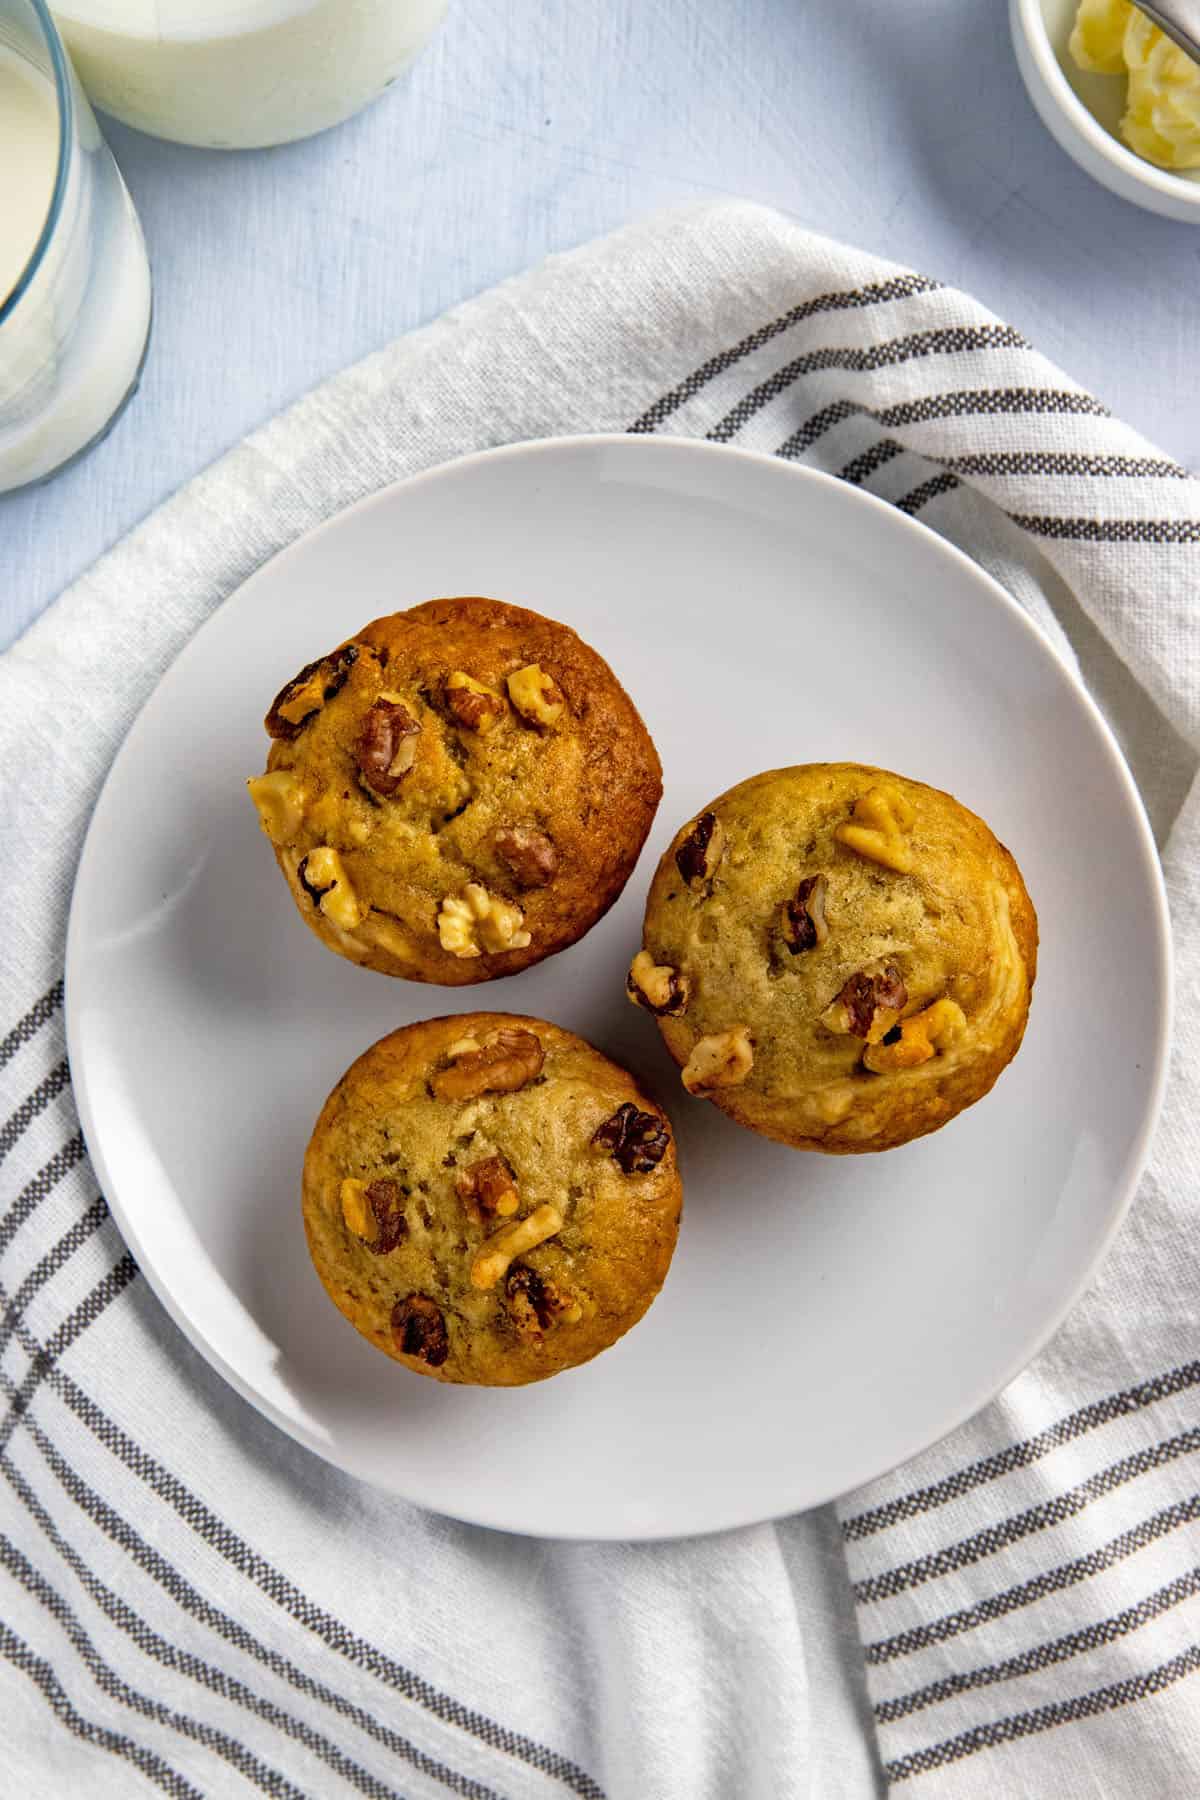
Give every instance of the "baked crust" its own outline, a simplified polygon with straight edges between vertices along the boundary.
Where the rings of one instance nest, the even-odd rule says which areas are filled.
[[[484,597],[438,599],[373,622],[289,684],[268,714],[267,729],[275,734],[266,766],[273,781],[251,783],[251,791],[300,914],[328,949],[388,975],[454,986],[513,974],[578,941],[617,899],[635,866],[661,797],[661,767],[652,740],[633,703],[605,661],[566,626],[519,607]],[[536,668],[549,678],[561,702],[551,723],[522,711],[510,696],[509,677]]]
[[[420,1373],[448,1382],[504,1386],[540,1380],[591,1359],[635,1324],[658,1293],[675,1249],[682,1199],[670,1122],[627,1072],[580,1038],[543,1020],[482,1011],[416,1023],[380,1039],[353,1064],[325,1102],[308,1147],[303,1172],[303,1215],[312,1262],[333,1303],[376,1348]],[[558,1227],[499,1268],[512,1230],[545,1231],[558,1217]],[[500,1262],[480,1264],[489,1244],[500,1246]],[[472,1277],[498,1270],[485,1287]]]
[[[983,821],[947,793],[867,765],[831,762],[763,772],[734,787],[680,829],[658,866],[645,908],[644,945],[654,966],[673,971],[687,983],[687,1008],[657,1022],[675,1062],[687,1069],[699,1042],[712,1040],[690,1071],[730,1085],[693,1088],[742,1125],[793,1147],[839,1153],[884,1150],[935,1130],[986,1093],[1021,1045],[1037,966],[1037,919],[1016,862]],[[721,852],[706,872],[695,846],[707,834]],[[742,1029],[754,1060],[744,1073],[745,1053],[729,1035]],[[917,1043],[931,1021],[939,1042]]]

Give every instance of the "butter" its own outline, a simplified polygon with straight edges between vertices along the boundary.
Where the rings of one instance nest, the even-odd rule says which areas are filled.
[[[1200,167],[1200,68],[1127,0],[1081,0],[1068,48],[1077,66],[1085,71],[1128,76],[1127,105],[1119,127],[1124,140],[1138,155],[1161,168],[1182,170]]]
[[[1130,72],[1127,108],[1121,128],[1128,144],[1146,159],[1166,168],[1185,169],[1200,167],[1200,67],[1135,9],[1125,33],[1124,54]]]
[[[1100,73],[1125,74],[1124,44],[1125,30],[1135,10],[1130,0],[1080,0],[1073,30],[1069,42],[1070,55],[1081,70]]]

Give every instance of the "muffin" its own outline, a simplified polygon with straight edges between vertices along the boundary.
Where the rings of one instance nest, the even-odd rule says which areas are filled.
[[[382,973],[446,985],[464,985],[514,973],[576,942],[613,904],[634,868],[661,796],[661,765],[646,726],[608,665],[567,627],[515,606],[484,598],[449,598],[379,619],[287,682],[265,717],[271,744],[265,773],[247,785],[302,918],[330,950]]]
[[[335,1305],[374,1346],[419,1373],[447,1382],[508,1386],[540,1380],[593,1358],[636,1324],[661,1287],[673,1254],[682,1204],[670,1123],[629,1074],[577,1036],[544,1021],[499,1013],[471,1013],[412,1024],[376,1042],[346,1072],[321,1111],[306,1154],[302,1203],[308,1244],[318,1274]]]
[[[835,1152],[881,1151],[929,1133],[987,1093],[1022,1041],[1036,968],[1037,918],[1014,859],[982,821],[947,793],[879,769],[847,762],[799,766],[759,774],[731,789],[681,828],[658,866],[646,907],[643,947],[626,981],[630,997],[653,1014],[689,1093],[710,1099],[736,1122],[794,1147]]]

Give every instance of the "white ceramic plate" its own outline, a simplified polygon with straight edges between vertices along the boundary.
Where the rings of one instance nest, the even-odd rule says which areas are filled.
[[[77,878],[66,963],[69,1043],[80,1116],[107,1198],[142,1268],[175,1320],[224,1377],[282,1428],[345,1470],[468,1521],[542,1535],[631,1538],[708,1532],[822,1503],[914,1454],[978,1409],[1044,1342],[1093,1271],[1131,1195],[1161,1094],[1169,983],[1165,906],[1151,837],[1129,776],[1097,712],[1016,606],[975,566],[919,525],[858,490],[766,457],[679,440],[616,437],[531,444],[467,459],[380,493],[318,530],[264,567],[200,631],[161,683],[128,737],[98,805]],[[1041,966],[1025,1048],[991,1096],[929,1140],[880,1156],[829,1159],[768,1144],[684,1095],[651,1021],[628,1005],[622,986],[653,864],[679,823],[735,780],[782,763],[845,758],[880,764],[950,789],[986,817],[1019,859],[1041,917]],[[333,957],[299,924],[242,785],[263,764],[265,704],[296,668],[383,612],[450,593],[493,593],[564,619],[607,656],[641,707],[661,751],[667,786],[657,825],[625,897],[581,945],[525,974],[475,990],[394,982]],[[298,1200],[302,1152],[323,1097],[362,1048],[403,1022],[481,1004],[547,1016],[593,1039],[666,1100],[678,1131],[687,1202],[679,1248],[664,1292],[640,1326],[591,1365],[522,1391],[455,1390],[410,1374],[374,1352],[326,1301],[307,1258]]]

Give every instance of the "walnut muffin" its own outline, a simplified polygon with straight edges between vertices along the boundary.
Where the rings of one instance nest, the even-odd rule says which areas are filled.
[[[591,1359],[636,1324],[661,1287],[674,1251],[682,1200],[670,1122],[626,1072],[580,1038],[545,1021],[498,1013],[470,1013],[412,1024],[376,1042],[343,1076],[321,1112],[307,1151],[303,1177],[303,1208],[309,1248],[318,1274],[334,1303],[377,1348],[416,1371],[443,1381],[501,1386],[540,1380]]]
[[[631,998],[654,1014],[688,1092],[712,1100],[735,1121],[792,1146],[834,1152],[882,1151],[936,1129],[988,1091],[1022,1043],[1036,968],[1037,918],[1014,859],[980,819],[946,793],[876,768],[833,762],[765,772],[740,783],[683,826],[659,864],[648,898],[642,951],[635,957],[626,983]]]
[[[276,698],[264,722],[272,740],[265,774],[249,781],[249,791],[301,915],[329,949],[386,974],[447,985],[464,985],[514,973],[576,942],[615,901],[633,869],[662,795],[660,762],[641,716],[606,663],[567,627],[521,608],[485,598],[449,598],[377,620],[292,679]]]

